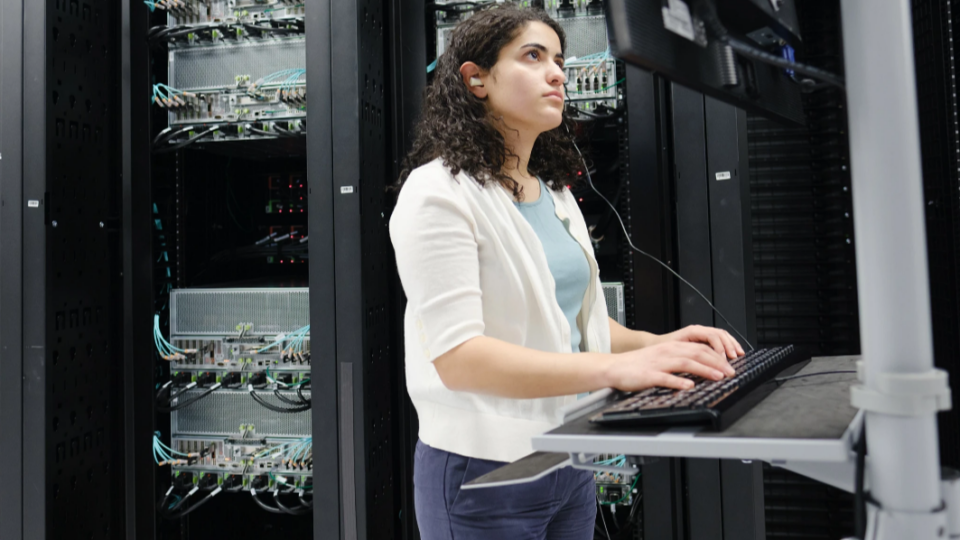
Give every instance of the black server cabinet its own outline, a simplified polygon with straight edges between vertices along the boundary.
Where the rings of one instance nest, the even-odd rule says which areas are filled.
[[[0,522],[6,525],[0,529],[0,537],[4,540],[19,540],[23,533],[23,502],[21,498],[23,476],[22,461],[23,457],[22,392],[23,365],[22,310],[23,305],[22,278],[23,251],[22,232],[23,209],[22,205],[23,145],[22,121],[23,69],[23,6],[19,1],[4,5],[0,13],[0,64],[5,68],[0,71],[0,138],[0,261],[0,322],[0,400],[0,430],[3,434],[9,462],[18,466],[0,468],[0,485],[7,486],[0,491]]]
[[[913,30],[920,130],[920,139],[927,224],[926,228],[934,344],[934,356],[937,366],[948,371],[952,381],[957,381],[960,353],[960,254],[960,141],[956,76],[958,70],[956,40],[960,31],[960,3],[953,1],[915,1],[913,5]],[[960,412],[955,409],[938,414],[941,464],[952,467],[960,467]],[[957,399],[957,386],[954,382],[954,399]]]
[[[312,353],[312,418],[314,461],[313,537],[355,539],[394,538],[398,525],[398,478],[393,457],[392,382],[396,376],[390,313],[393,308],[390,283],[377,279],[389,259],[384,204],[390,155],[386,98],[389,85],[384,66],[385,10],[382,2],[374,0],[360,3],[325,1],[309,5],[305,12],[309,121],[306,140],[310,242],[309,286]],[[155,503],[163,494],[154,465],[146,460],[155,426],[152,392],[154,377],[150,363],[142,361],[142,352],[153,350],[148,322],[154,311],[151,239],[153,223],[150,208],[161,171],[151,167],[150,141],[158,128],[150,126],[154,116],[139,97],[147,94],[153,82],[146,39],[150,19],[143,5],[124,5],[124,135],[124,229],[125,321],[125,336],[127,497],[126,531],[129,538],[187,538],[211,526],[201,522],[203,512],[219,508],[233,528],[242,527],[242,513],[221,500],[171,526],[157,517]]]
[[[855,257],[846,116],[843,92],[828,86],[803,93],[805,125],[787,126],[751,115],[748,119],[751,207],[758,338],[760,346],[793,343],[806,349],[813,357],[860,353]],[[853,508],[850,494],[786,470],[765,466],[764,478],[765,525],[768,537],[837,538],[853,533]],[[839,1],[833,0],[810,0],[797,5],[804,45],[797,59],[836,73],[843,73],[842,42]]]
[[[337,347],[336,282],[334,264],[334,229],[333,224],[334,202],[331,179],[334,171],[332,124],[333,120],[332,63],[334,46],[331,33],[335,18],[331,1],[316,2],[306,12],[306,29],[307,37],[306,64],[309,93],[310,126],[307,135],[307,173],[309,189],[309,228],[313,237],[311,244],[312,261],[309,267],[311,344],[317,343],[321,352],[312,364],[311,380],[318,382],[311,393],[313,402],[312,421],[315,449],[322,458],[314,462],[315,481],[314,486],[314,538],[347,538],[345,523],[347,507],[344,500],[342,469],[344,461],[354,457],[341,455],[339,408],[341,404]]]
[[[23,535],[22,467],[23,451],[22,399],[23,357],[22,315],[23,303],[23,243],[22,239],[23,199],[23,135],[22,130],[23,100],[23,6],[21,2],[5,3],[0,13],[0,91],[0,158],[0,261],[0,339],[0,428],[6,448],[8,462],[17,465],[0,468],[0,503],[0,539],[5,540],[19,540]]]
[[[402,162],[412,144],[413,129],[419,117],[423,89],[427,82],[426,64],[426,21],[424,0],[392,0],[388,6],[388,23],[386,33],[388,51],[386,71],[390,90],[384,106],[389,110],[392,164],[388,170],[391,180],[399,178]],[[404,344],[402,324],[404,313],[404,297],[399,278],[392,268],[389,285],[392,289],[392,313],[388,313],[394,327],[395,337],[394,346],[397,370],[393,385],[393,425],[395,470],[397,475],[399,525],[394,536],[406,540],[420,540],[413,500],[413,466],[415,446],[419,430],[417,414],[407,394],[403,359]],[[395,197],[389,197],[387,215],[391,215]],[[393,261],[392,247],[390,256]]]
[[[630,222],[631,235],[637,247],[661,259],[701,290],[750,342],[755,344],[756,328],[753,293],[753,270],[745,113],[637,68],[628,68]],[[764,536],[762,470],[759,463],[703,459],[663,459],[643,465],[644,516],[643,533],[647,538],[760,538]],[[636,327],[662,334],[690,324],[726,327],[699,295],[648,258],[633,253],[633,287]]]
[[[53,0],[38,2],[5,2],[2,18],[2,146],[0,182],[3,263],[0,272],[0,359],[0,427],[9,456],[3,474],[3,505],[0,534],[5,538],[110,538],[122,535],[123,507],[121,335],[120,236],[117,228],[120,205],[120,170],[119,3],[102,0]]]
[[[752,254],[751,250],[746,133],[746,114],[742,111],[679,85],[664,84],[660,96],[667,114],[660,118],[669,131],[661,144],[669,149],[668,160],[659,167],[670,175],[662,179],[660,190],[672,192],[672,227],[675,245],[675,261],[669,260],[680,274],[710,300],[749,343],[755,343]],[[648,493],[671,494],[663,499],[674,500],[670,513],[663,510],[664,501],[648,496],[644,531],[650,537],[681,538],[759,538],[764,537],[762,471],[759,463],[709,459],[667,459],[645,466],[644,490]],[[697,293],[687,286],[670,279],[676,288],[675,319],[668,319],[663,332],[694,324],[726,328],[747,348],[748,344],[718,316]],[[660,284],[648,284],[647,295],[669,302],[673,298],[669,287],[662,287],[659,294],[650,288]]]
[[[336,323],[336,382],[338,386],[342,523],[341,538],[395,539],[400,517],[397,496],[399,483],[394,452],[395,397],[397,376],[403,365],[395,341],[394,292],[391,286],[392,256],[388,232],[387,187],[391,180],[388,94],[391,84],[385,63],[385,31],[389,31],[388,11],[381,0],[331,3],[331,75],[332,199]],[[311,275],[311,291],[317,283]]]

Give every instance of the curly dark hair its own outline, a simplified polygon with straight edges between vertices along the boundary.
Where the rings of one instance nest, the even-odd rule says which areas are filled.
[[[502,172],[505,161],[519,159],[505,144],[504,137],[495,125],[503,122],[489,113],[483,100],[471,93],[464,84],[459,69],[464,62],[472,61],[484,70],[490,70],[495,65],[504,46],[516,38],[529,22],[542,22],[554,30],[559,38],[562,51],[565,47],[565,34],[563,28],[541,9],[519,8],[507,2],[479,12],[459,24],[452,32],[449,46],[438,60],[433,81],[425,90],[421,116],[415,130],[415,138],[412,149],[403,162],[403,168],[395,189],[400,189],[413,169],[440,157],[455,176],[462,170],[468,173],[482,186],[492,179],[511,191],[518,200],[522,200],[522,189],[517,182]],[[541,176],[551,189],[558,191],[578,180],[575,173],[581,166],[568,134],[574,133],[573,123],[564,111],[561,125],[540,135],[533,147],[528,164],[528,172]]]

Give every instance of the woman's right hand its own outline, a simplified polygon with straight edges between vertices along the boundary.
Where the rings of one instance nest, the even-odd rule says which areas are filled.
[[[735,372],[725,357],[707,345],[700,343],[670,341],[615,355],[613,361],[606,367],[606,377],[611,387],[624,391],[637,391],[656,386],[675,389],[689,389],[695,383],[672,373],[689,373],[710,380],[720,380],[725,376],[732,376]]]

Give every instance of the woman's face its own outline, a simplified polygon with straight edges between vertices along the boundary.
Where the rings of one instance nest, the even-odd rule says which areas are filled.
[[[529,22],[517,37],[501,50],[498,61],[488,73],[480,76],[488,97],[487,106],[494,115],[501,116],[508,128],[540,133],[554,129],[561,124],[564,99],[565,74],[562,68],[564,60],[558,35],[546,24],[539,22]]]

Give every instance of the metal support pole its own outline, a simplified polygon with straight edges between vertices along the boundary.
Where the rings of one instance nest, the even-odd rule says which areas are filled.
[[[897,397],[898,385],[885,382],[905,380],[904,375],[923,377],[933,373],[932,342],[912,32],[910,0],[842,0],[842,15],[849,116],[862,348],[866,366],[866,392],[881,398]],[[867,441],[871,463],[867,472],[873,497],[881,507],[870,515],[867,539],[931,539],[943,536],[946,515],[941,510],[940,463],[935,410],[879,410],[861,405],[866,410]]]

